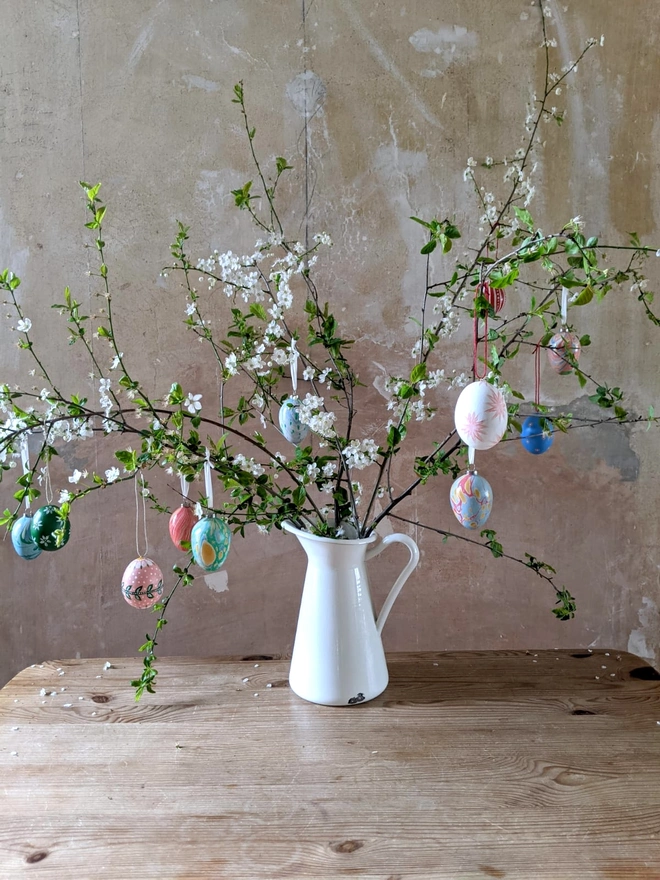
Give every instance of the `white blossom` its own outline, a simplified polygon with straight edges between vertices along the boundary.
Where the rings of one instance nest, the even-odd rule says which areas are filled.
[[[32,322],[29,318],[23,317],[17,323],[17,330],[21,332],[28,333],[32,326]]]
[[[112,483],[116,481],[120,476],[120,472],[119,468],[115,467],[111,467],[105,471],[105,476],[108,483]]]
[[[121,360],[123,357],[123,353],[118,353],[113,359],[110,367],[111,371],[116,369],[120,366]]]
[[[261,476],[264,472],[264,467],[252,458],[247,458],[243,454],[239,453],[233,457],[233,464],[256,477]]]
[[[362,440],[353,440],[341,451],[344,457],[348,468],[362,469],[374,463],[378,454],[378,445],[375,440],[369,438]]]
[[[66,490],[61,490],[58,501],[59,505],[70,502],[73,497],[73,495],[70,491]]]
[[[315,396],[308,393],[302,401],[298,410],[300,422],[309,426],[313,432],[326,439],[333,438],[335,435],[334,423],[337,417],[334,412],[327,412],[323,410],[325,400],[321,397]]]
[[[320,469],[316,463],[311,463],[307,465],[306,474],[310,481],[315,481],[318,477],[320,473]]]
[[[315,369],[311,366],[306,366],[303,371],[303,379],[307,381],[313,380],[315,376]],[[660,250],[657,254],[660,255]]]
[[[326,246],[331,247],[333,244],[331,237],[327,233],[323,232],[324,233],[318,233],[313,236],[314,242],[318,244],[322,244]]]
[[[76,484],[82,479],[87,478],[88,474],[88,470],[81,471],[75,468],[73,473],[68,479],[69,483]]]
[[[203,394],[195,394],[189,393],[186,398],[183,405],[187,408],[188,412],[194,415],[202,409],[201,399]]]

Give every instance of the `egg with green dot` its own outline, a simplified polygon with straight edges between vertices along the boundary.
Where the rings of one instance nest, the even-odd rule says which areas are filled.
[[[60,549],[68,542],[70,534],[70,524],[69,519],[63,516],[56,505],[46,505],[35,512],[30,529],[32,539],[42,551],[55,551]]]

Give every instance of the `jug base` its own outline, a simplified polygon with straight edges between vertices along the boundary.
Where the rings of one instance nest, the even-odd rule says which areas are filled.
[[[386,690],[388,683],[387,679],[381,687],[353,691],[349,696],[335,694],[323,693],[319,691],[315,691],[306,686],[298,687],[296,683],[289,677],[289,684],[292,691],[300,698],[306,701],[320,705],[339,707],[356,706],[370,701],[376,698]]]

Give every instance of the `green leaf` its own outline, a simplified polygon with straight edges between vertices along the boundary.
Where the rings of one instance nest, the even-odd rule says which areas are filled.
[[[531,231],[534,227],[534,222],[532,218],[530,213],[525,209],[514,206],[513,210],[518,221]]]
[[[282,157],[276,157],[276,167],[278,175],[282,173],[286,170],[289,170],[293,168],[293,166],[289,165],[286,159]]]
[[[432,253],[435,249],[437,245],[437,241],[435,238],[431,238],[421,249],[419,254],[426,255]]]
[[[267,321],[268,317],[266,312],[263,306],[259,303],[253,302],[250,306],[249,310],[250,314],[251,314],[263,321]]]
[[[592,300],[594,295],[594,291],[591,285],[586,285],[575,300],[572,301],[571,305],[580,306],[588,304]]]
[[[412,216],[408,219],[410,219],[419,224],[430,230],[431,229],[433,228],[431,224],[417,217],[413,216]]]
[[[426,363],[420,363],[415,366],[412,371],[410,377],[410,383],[414,384],[424,379],[427,373],[427,368]]]

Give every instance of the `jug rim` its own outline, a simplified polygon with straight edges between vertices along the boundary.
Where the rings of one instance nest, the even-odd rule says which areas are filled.
[[[337,545],[337,544],[355,546],[370,544],[378,540],[378,535],[374,533],[367,537],[356,539],[333,538],[314,535],[310,532],[299,529],[289,521],[283,521],[281,524],[283,530],[293,534],[302,536],[306,539],[316,542]]]

